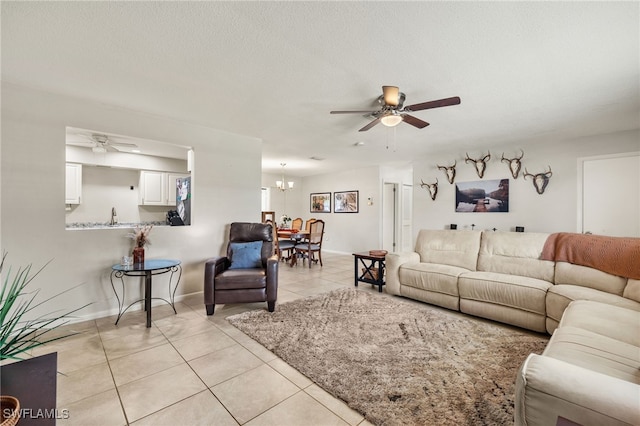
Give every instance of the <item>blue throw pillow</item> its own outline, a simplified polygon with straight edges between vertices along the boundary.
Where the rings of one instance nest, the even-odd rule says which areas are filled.
[[[231,265],[229,269],[237,269],[258,268],[262,267],[261,253],[262,247],[262,241],[253,241],[255,242],[237,243],[230,243],[231,251]]]

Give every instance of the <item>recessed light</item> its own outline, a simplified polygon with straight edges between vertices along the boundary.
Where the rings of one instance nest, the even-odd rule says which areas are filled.
[[[311,156],[313,157],[308,157],[311,159],[317,161],[322,161],[325,159],[323,158],[315,156]]]
[[[360,141],[355,143],[354,142],[354,146],[364,146],[365,144],[364,142]]]
[[[138,149],[132,149],[131,152],[134,153],[139,153],[142,152]]]

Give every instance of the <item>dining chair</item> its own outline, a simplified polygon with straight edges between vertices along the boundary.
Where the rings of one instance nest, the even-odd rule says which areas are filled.
[[[302,229],[303,221],[303,219],[299,217],[294,219],[293,220],[291,224],[291,229],[295,229],[300,230]]]
[[[308,231],[310,230],[310,224],[316,220],[316,218],[311,218],[307,220],[305,224],[305,230]]]
[[[272,225],[274,244],[275,252],[278,256],[278,260],[289,259],[293,252],[295,242],[290,239],[281,239],[278,237],[277,226],[270,221],[268,219],[265,223]],[[286,251],[286,257],[283,255]]]
[[[316,222],[316,218],[309,218],[305,223],[305,229],[308,233],[310,230],[310,226],[315,220]],[[308,238],[307,236],[303,236],[301,240],[301,242],[306,243],[308,242]]]
[[[321,266],[323,266],[321,252],[325,222],[322,220],[316,220],[310,224],[309,236],[307,241],[296,244],[295,249],[296,255],[299,255],[302,259],[304,264],[305,260],[309,260],[309,269],[312,262],[316,263],[319,261]]]

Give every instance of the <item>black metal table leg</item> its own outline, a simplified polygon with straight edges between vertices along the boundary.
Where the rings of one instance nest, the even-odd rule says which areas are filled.
[[[151,304],[152,280],[152,271],[145,271],[145,299],[146,321],[146,326],[147,328],[151,327],[151,313],[152,309]]]

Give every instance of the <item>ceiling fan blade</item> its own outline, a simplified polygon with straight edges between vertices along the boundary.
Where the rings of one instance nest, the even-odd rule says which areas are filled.
[[[453,105],[457,105],[461,102],[459,97],[453,97],[421,103],[408,106],[405,109],[412,111],[416,111],[434,108],[449,106]]]
[[[368,124],[359,130],[360,131],[366,131],[368,130],[379,123],[380,122],[380,118],[376,118],[376,119],[372,121]]]
[[[139,146],[137,145],[132,143],[116,142],[112,140],[111,140],[106,144],[113,146],[118,146],[127,147],[136,148]]]
[[[392,106],[397,106],[399,103],[399,88],[395,86],[382,86],[384,99],[385,104]]]
[[[375,112],[377,111],[365,110],[367,111],[362,110],[364,111],[330,111],[330,114],[350,114],[354,113],[359,114],[370,114]]]
[[[407,114],[403,114],[402,117],[403,117],[403,121],[413,126],[421,129],[429,125],[429,123],[413,116]]]

